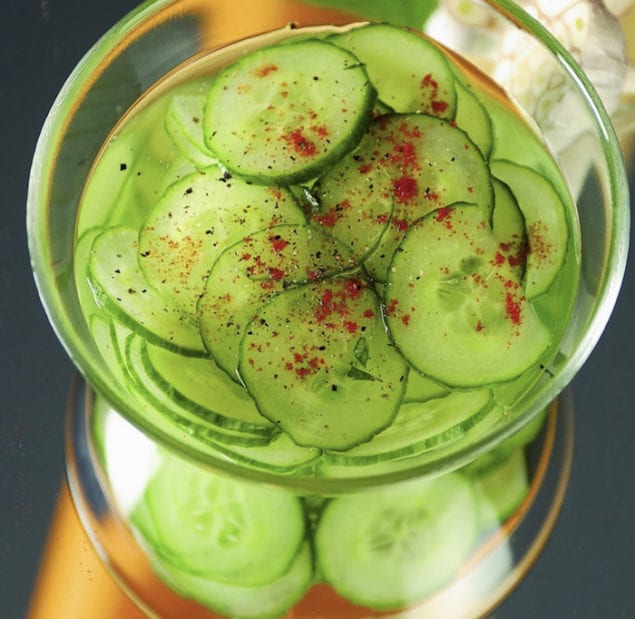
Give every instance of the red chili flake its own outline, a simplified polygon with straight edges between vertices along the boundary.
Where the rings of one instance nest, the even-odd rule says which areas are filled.
[[[363,285],[361,281],[356,279],[346,279],[344,285],[345,292],[348,298],[354,299],[358,298],[361,294],[363,289]]]
[[[440,197],[438,193],[434,192],[433,192],[428,188],[427,188],[424,195],[425,199],[432,200],[430,201],[435,201],[439,200]]]
[[[375,315],[374,311],[372,309],[368,309],[364,311],[363,315],[364,317],[369,319],[374,317]]]
[[[350,333],[355,333],[358,329],[358,324],[352,321],[344,321],[343,325],[344,325],[345,329]]]
[[[396,299],[391,299],[386,308],[386,315],[393,315],[395,312],[398,304],[398,300]]]
[[[418,194],[418,187],[416,179],[404,176],[392,181],[393,188],[396,201],[400,203],[407,202],[415,198]]]
[[[372,167],[371,164],[367,163],[360,166],[359,166],[358,170],[360,174],[366,174],[371,171]]]
[[[339,219],[339,215],[337,210],[335,207],[330,209],[326,213],[319,215],[315,215],[314,218],[315,221],[323,226],[331,228],[336,224]]]
[[[398,231],[403,232],[407,231],[409,227],[409,223],[407,219],[402,219],[392,218],[391,223]]]
[[[381,214],[377,216],[377,222],[382,225],[385,224],[388,218],[388,215],[386,214]]]
[[[436,215],[436,220],[440,222],[441,222],[449,218],[451,214],[451,210],[449,206],[445,206],[438,209],[437,208]]]
[[[484,325],[479,321],[478,320],[476,327],[476,331],[478,332],[482,332],[484,329]]]
[[[410,315],[408,314],[404,314],[401,319],[402,323],[406,326],[408,326],[410,322]]]
[[[281,136],[293,149],[298,154],[303,157],[313,157],[316,153],[316,145],[302,134],[302,128],[299,128],[286,135]]]
[[[251,258],[251,254],[249,253],[245,253],[241,256],[241,260],[246,261],[250,260]]]
[[[253,74],[257,77],[265,77],[271,73],[277,71],[278,67],[271,63],[258,68],[253,70]]]
[[[310,127],[311,131],[317,135],[321,137],[325,137],[329,135],[329,133],[328,128],[324,125],[315,125]]]
[[[505,263],[505,257],[502,253],[498,252],[496,252],[495,256],[494,261],[496,265],[501,265]]]
[[[469,186],[468,185],[467,190],[469,193],[473,193],[474,192],[474,188],[473,186]]]
[[[277,281],[281,280],[284,276],[284,272],[280,269],[274,268],[273,267],[268,269],[271,279]]]
[[[283,238],[279,236],[271,236],[269,239],[273,249],[277,253],[281,252],[288,244],[288,241]]]
[[[393,151],[390,157],[390,162],[394,164],[402,167],[402,170],[414,169],[415,170],[419,169],[416,149],[412,142],[406,142],[404,143],[393,143]]]
[[[449,106],[447,102],[444,101],[434,100],[432,101],[431,102],[431,107],[433,112],[437,114],[443,113],[447,110]]]
[[[423,137],[418,127],[411,127],[404,121],[399,128],[400,133],[408,137],[417,139]],[[409,146],[414,150],[414,147],[411,143]]]
[[[514,325],[519,325],[521,322],[521,309],[519,304],[514,298],[512,294],[508,292],[505,299],[506,315],[511,320]]]
[[[428,74],[424,76],[424,77],[421,81],[421,85],[426,88],[430,88],[434,90],[438,90],[438,81],[434,80],[431,74]]]

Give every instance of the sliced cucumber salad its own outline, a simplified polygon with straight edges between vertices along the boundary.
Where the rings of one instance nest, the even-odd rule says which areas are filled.
[[[230,62],[214,55],[208,73],[203,58],[186,79],[145,102],[109,142],[85,193],[78,229],[76,274],[80,299],[97,345],[119,381],[155,427],[199,444],[220,458],[278,473],[328,474],[336,467],[367,467],[424,457],[494,426],[509,407],[517,383],[524,391],[554,356],[575,295],[577,271],[575,210],[546,148],[513,108],[481,84],[485,78],[454,62],[438,45],[409,30],[386,24],[359,24],[339,29],[291,30],[265,47],[233,49]],[[118,164],[121,180],[112,180],[100,163],[112,171]],[[106,203],[98,214],[100,188],[104,194]]]

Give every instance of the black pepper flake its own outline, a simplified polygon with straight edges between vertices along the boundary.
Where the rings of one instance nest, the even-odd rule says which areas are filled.
[[[119,167],[120,171],[124,171],[127,170],[127,164],[125,162],[121,162]]]

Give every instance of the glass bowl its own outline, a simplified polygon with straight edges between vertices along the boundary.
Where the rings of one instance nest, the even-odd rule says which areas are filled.
[[[262,587],[262,575],[246,578],[204,573],[214,561],[180,564],[179,538],[194,555],[199,530],[212,525],[188,517],[200,507],[200,518],[211,518],[210,505],[188,503],[175,488],[173,500],[178,510],[165,522],[155,514],[145,515],[121,498],[130,492],[140,506],[152,495],[170,499],[168,491],[151,489],[183,478],[209,498],[217,482],[230,490],[212,511],[227,524],[230,510],[239,521],[257,519],[258,507],[246,516],[252,490],[264,502],[271,492],[302,516],[289,521],[298,538],[297,553],[276,574],[275,588],[253,598],[263,614],[282,614],[297,603],[294,616],[362,617],[379,612],[399,613],[390,616],[417,616],[417,607],[452,582],[484,535],[475,512],[476,483],[466,482],[466,470],[484,472],[516,452],[526,464],[532,445],[545,445],[539,422],[583,364],[601,335],[617,297],[625,266],[629,222],[627,182],[617,138],[597,92],[568,52],[534,19],[509,0],[478,3],[479,19],[465,26],[458,41],[443,40],[450,52],[463,56],[472,49],[465,41],[491,42],[491,22],[513,31],[518,49],[531,45],[540,61],[526,67],[512,56],[497,60],[472,54],[458,66],[474,66],[498,84],[491,102],[508,88],[527,124],[534,127],[552,154],[560,184],[570,195],[575,209],[571,253],[580,273],[568,319],[557,334],[558,344],[548,360],[509,385],[495,386],[496,404],[473,423],[460,422],[463,411],[457,406],[449,423],[408,457],[350,460],[349,456],[299,448],[288,439],[280,460],[246,448],[217,441],[208,421],[179,418],[179,413],[157,414],[146,389],[130,390],[112,329],[86,319],[85,303],[92,303],[81,277],[93,249],[81,249],[82,236],[92,227],[80,218],[80,204],[92,195],[86,185],[97,157],[133,104],[151,105],[155,88],[169,83],[186,66],[198,67],[208,52],[222,48],[226,57],[241,58],[254,35],[260,45],[305,34],[305,27],[349,24],[367,19],[389,21],[423,30],[427,3],[413,2],[405,13],[356,15],[311,3],[282,0],[236,4],[220,0],[157,0],[144,3],[104,35],[81,61],[61,91],[44,125],[34,158],[28,197],[28,235],[35,279],[53,328],[86,382],[86,399],[72,407],[71,427],[83,416],[85,433],[71,433],[69,467],[80,507],[92,493],[76,470],[76,450],[90,451],[95,484],[129,536],[129,545],[107,543],[101,551],[108,559],[139,552],[150,562],[160,581],[184,598],[193,598],[222,614],[259,617],[252,607],[233,608],[227,600],[245,598],[244,587]],[[462,505],[450,500],[447,508],[472,517],[473,538],[466,553],[438,581],[414,593],[372,603],[336,585],[314,547],[325,544],[319,524],[349,500],[360,517],[373,503],[390,505],[430,491],[424,502],[443,503],[444,487],[459,483],[448,494],[455,498],[470,495]],[[404,526],[405,535],[425,536],[412,542],[420,560],[437,541],[455,537],[450,529],[423,532]],[[316,600],[335,595],[326,580],[345,598],[340,615],[320,610]],[[492,146],[491,160],[508,159],[519,146],[507,136]],[[146,475],[130,475],[130,489],[121,488],[112,471],[147,466]],[[116,418],[139,433],[129,444],[103,420]],[[494,516],[486,528],[500,529],[520,509],[521,501]],[[111,200],[122,186],[115,173],[98,199]],[[518,92],[505,77],[511,73],[538,87]],[[148,612],[171,616],[154,608],[146,593],[133,592]],[[345,538],[356,525],[355,516],[332,535]],[[540,467],[525,469],[525,497]],[[374,562],[401,574],[380,551]],[[289,604],[268,608],[263,599],[287,599]],[[566,479],[569,459],[560,459],[560,479]],[[415,580],[430,578],[415,560]],[[158,390],[173,393],[179,390],[168,380]],[[551,493],[551,506],[561,504],[561,491]],[[557,312],[558,299],[555,295],[545,311]],[[155,513],[170,508],[155,497]],[[386,529],[399,530],[401,514]],[[218,579],[230,589],[217,595]],[[268,557],[283,552],[272,543]],[[145,460],[144,440],[154,455]],[[88,512],[101,513],[88,499]],[[123,160],[117,173],[130,172]],[[298,591],[309,591],[303,603]],[[440,545],[440,554],[454,549]],[[176,535],[182,521],[184,535]],[[415,521],[421,508],[413,507]]]

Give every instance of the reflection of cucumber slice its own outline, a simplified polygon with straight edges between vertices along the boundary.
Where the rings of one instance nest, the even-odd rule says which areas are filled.
[[[525,298],[523,289],[504,257],[498,253],[498,244],[480,209],[469,205],[457,205],[435,211],[422,219],[409,230],[392,263],[386,290],[387,324],[398,347],[411,364],[421,372],[450,385],[467,387],[478,386],[511,379],[536,364],[549,345],[549,334]]]
[[[210,88],[205,111],[205,135],[208,147],[214,151],[222,163],[235,173],[257,182],[288,184],[299,183],[317,176],[325,167],[355,147],[369,121],[376,95],[363,66],[353,54],[332,44],[317,40],[304,39],[260,49],[243,57],[220,73]]]
[[[385,330],[377,297],[367,284],[358,278],[343,276],[304,285],[279,294],[257,311],[257,315],[248,327],[241,343],[239,373],[262,414],[285,430],[298,444],[336,450],[346,449],[368,439],[390,424],[400,404],[406,381],[407,369],[404,361],[391,344]]]
[[[318,564],[326,581],[343,596],[354,603],[374,609],[394,609],[415,602],[436,591],[450,580],[472,549],[478,532],[478,516],[476,500],[469,482],[460,473],[451,473],[441,477],[394,489],[375,492],[366,492],[334,499],[326,505],[317,526],[315,541]]]
[[[547,290],[556,277],[566,258],[568,247],[569,231],[566,214],[567,208],[563,199],[548,179],[529,167],[521,166],[510,161],[497,160],[491,163],[492,174],[506,184],[514,195],[524,217],[528,244],[525,289],[527,298],[531,299],[541,294]]]
[[[89,284],[99,305],[120,323],[141,334],[149,341],[184,354],[203,356],[207,355],[198,330],[179,310],[171,306],[148,282],[138,265],[137,258],[138,235],[135,230],[123,227],[114,227],[106,230],[96,238],[93,244],[87,270]]]
[[[350,29],[346,32],[330,36],[328,40],[354,53],[364,65],[371,80],[377,89],[379,99],[398,113],[415,112],[438,116],[447,119],[453,118],[456,107],[456,96],[454,88],[454,77],[446,58],[434,43],[413,31],[384,23]]]
[[[182,596],[193,600],[225,616],[237,619],[275,619],[281,617],[297,602],[301,599],[313,580],[313,563],[311,550],[309,544],[305,543],[293,561],[287,572],[271,582],[263,585],[246,587],[223,583],[201,576],[195,576],[181,570],[160,559],[155,559],[153,566],[159,577]]]
[[[147,540],[154,553],[184,572],[228,584],[242,586],[258,586],[273,582],[287,572],[302,544],[304,537],[304,516],[300,501],[293,495],[224,477],[177,458],[165,454],[161,464],[146,488],[143,500],[147,505],[155,528],[156,538]]]
[[[481,526],[485,528],[498,525],[506,520],[520,504],[526,496],[529,489],[528,471],[524,452],[521,448],[509,453],[504,460],[480,472],[474,478],[474,488],[478,498]]]

